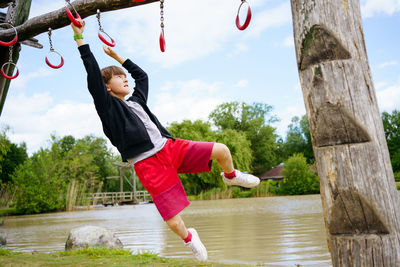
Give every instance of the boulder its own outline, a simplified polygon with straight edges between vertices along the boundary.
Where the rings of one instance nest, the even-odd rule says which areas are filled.
[[[122,248],[123,246],[121,241],[117,238],[108,230],[104,228],[95,226],[82,226],[84,227],[73,228],[70,232],[65,245],[65,250],[69,250],[82,248],[97,247]]]
[[[0,232],[0,246],[3,246],[7,244],[6,235],[4,232]]]

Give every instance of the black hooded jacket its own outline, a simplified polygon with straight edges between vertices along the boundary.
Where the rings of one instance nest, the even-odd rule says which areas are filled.
[[[124,161],[137,155],[153,148],[154,146],[143,123],[135,113],[129,108],[125,102],[118,98],[111,96],[107,90],[101,74],[100,69],[96,60],[90,49],[89,44],[78,46],[87,74],[88,89],[94,100],[95,107],[101,120],[104,132],[111,142],[119,151]],[[163,127],[154,114],[152,114],[147,105],[148,91],[148,76],[143,70],[130,60],[128,58],[122,65],[131,75],[135,80],[136,85],[133,94],[127,99],[139,103],[160,131],[162,136],[168,138],[172,138],[169,132]]]

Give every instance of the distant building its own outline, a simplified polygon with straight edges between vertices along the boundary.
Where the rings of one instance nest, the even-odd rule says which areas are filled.
[[[278,165],[272,168],[272,169],[261,175],[260,176],[261,181],[265,181],[269,180],[274,181],[278,181],[278,182],[284,179],[283,174],[282,176],[283,163],[282,163]]]

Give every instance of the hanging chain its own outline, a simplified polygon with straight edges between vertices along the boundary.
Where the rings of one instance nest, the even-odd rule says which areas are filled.
[[[14,21],[14,10],[16,6],[15,1],[13,1],[10,5],[10,16],[8,20],[8,23],[12,25],[13,25]]]
[[[15,1],[11,1],[13,2],[11,3],[9,8],[10,10],[10,16],[8,20],[8,23],[12,26],[13,26],[14,20],[14,11],[16,6]],[[13,45],[12,45],[10,46],[9,47],[9,62],[13,62],[12,55],[13,57]]]
[[[13,62],[12,57],[13,52],[12,49],[13,51],[13,46],[9,46],[9,62]]]
[[[163,32],[164,29],[164,0],[160,0],[160,19],[161,23],[160,25]]]
[[[104,31],[101,24],[100,19],[100,11],[101,10],[97,9],[97,15],[96,16],[98,21],[99,29],[101,32],[105,32]]]
[[[50,27],[48,30],[48,35],[50,47],[50,51],[54,51],[54,50],[51,37],[52,33],[52,29]]]

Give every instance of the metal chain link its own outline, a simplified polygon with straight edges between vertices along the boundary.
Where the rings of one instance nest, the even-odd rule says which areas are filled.
[[[14,10],[16,6],[15,1],[13,1],[10,5],[9,9],[10,8],[11,8],[10,11],[10,18],[9,16],[8,22],[9,24],[13,25],[14,21]]]
[[[163,11],[164,7],[164,0],[160,0],[160,18],[161,24],[160,24],[162,31],[164,28],[164,9]]]
[[[51,37],[52,33],[52,29],[50,27],[48,30],[48,35],[50,47],[50,51],[54,51],[54,50]]]
[[[8,62],[13,62],[12,59],[12,49],[15,47],[12,45],[8,47],[8,54],[9,52]]]
[[[100,11],[101,10],[97,9],[97,15],[96,15],[98,22],[99,27],[99,31],[104,32],[103,28],[102,27],[100,20]]]

